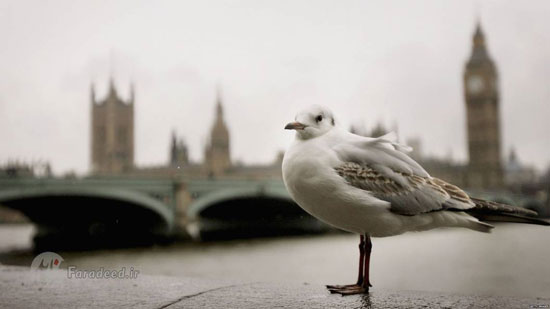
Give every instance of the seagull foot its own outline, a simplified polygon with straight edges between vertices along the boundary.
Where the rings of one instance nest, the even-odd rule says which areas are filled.
[[[350,285],[328,285],[326,286],[328,290],[329,290],[331,294],[339,294],[343,296],[349,295],[360,294],[364,294],[369,292],[369,291],[368,287],[365,287],[361,285],[356,284],[352,284]]]
[[[357,283],[356,284],[342,285],[326,285],[326,288],[329,289],[335,289],[350,288],[354,288],[362,285]],[[372,286],[369,281],[368,285],[369,287],[373,287]]]
[[[326,288],[329,289],[339,289],[348,288],[352,288],[360,286],[359,284],[350,284],[348,285],[326,285]]]

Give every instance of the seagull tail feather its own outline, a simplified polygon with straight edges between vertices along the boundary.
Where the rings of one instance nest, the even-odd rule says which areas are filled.
[[[521,207],[513,206],[505,204],[473,198],[471,198],[475,205],[473,208],[466,210],[467,213],[482,221],[503,222],[525,223],[549,226],[550,222],[543,219],[537,218],[537,212]]]
[[[539,225],[550,226],[550,222],[546,220],[538,218],[529,217],[521,215],[515,214],[504,213],[498,214],[491,214],[475,212],[466,212],[478,219],[483,221],[502,222],[520,223],[533,224]]]

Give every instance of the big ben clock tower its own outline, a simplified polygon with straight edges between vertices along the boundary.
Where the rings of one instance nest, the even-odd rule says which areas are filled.
[[[467,131],[469,158],[468,175],[468,184],[469,188],[488,189],[501,188],[503,181],[503,175],[501,163],[500,146],[499,96],[498,91],[498,77],[496,68],[487,51],[484,34],[478,22],[473,39],[473,46],[470,58],[466,64],[464,74],[464,91],[467,115]]]

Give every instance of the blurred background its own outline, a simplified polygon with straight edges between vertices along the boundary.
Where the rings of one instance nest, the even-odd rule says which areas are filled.
[[[364,136],[378,136],[394,130],[400,141],[415,148],[411,155],[433,175],[463,187],[472,195],[534,209],[543,217],[550,217],[550,88],[547,81],[550,74],[550,3],[543,1],[286,1],[94,1],[0,1],[0,223],[0,264],[28,266],[37,252],[56,251],[64,257],[66,264],[86,268],[133,266],[144,274],[319,284],[350,283],[355,279],[358,236],[339,232],[304,213],[290,198],[280,177],[283,154],[294,134],[282,129],[300,109],[312,104],[326,105],[334,111],[338,125]],[[409,234],[374,240],[371,282],[381,288],[529,296],[545,296],[550,289],[549,229],[539,226],[500,224],[491,235],[452,229]]]

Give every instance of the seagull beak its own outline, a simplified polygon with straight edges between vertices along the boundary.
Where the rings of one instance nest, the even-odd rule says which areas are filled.
[[[303,130],[307,126],[299,122],[291,122],[286,125],[284,129],[289,130]]]

